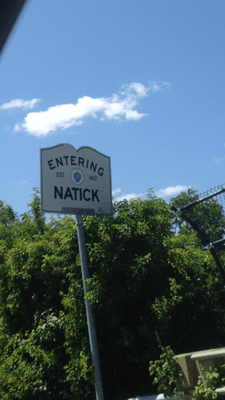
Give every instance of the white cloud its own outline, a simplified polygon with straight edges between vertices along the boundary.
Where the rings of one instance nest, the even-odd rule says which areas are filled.
[[[161,189],[156,192],[156,195],[159,197],[166,197],[176,195],[183,191],[184,191],[190,188],[190,186],[178,185],[177,186],[173,186],[165,188],[166,189]]]
[[[154,82],[150,82],[149,86],[147,87],[140,83],[133,82],[129,85],[124,85],[119,94],[113,94],[111,97],[93,98],[86,96],[79,98],[75,104],[65,104],[49,107],[46,111],[34,112],[28,113],[23,122],[14,126],[14,131],[20,131],[22,130],[37,137],[44,137],[54,132],[58,129],[64,130],[72,126],[83,124],[86,117],[98,118],[102,121],[107,120],[116,120],[120,121],[129,120],[137,121],[148,114],[140,113],[134,108],[138,105],[139,99],[146,97],[149,92],[155,92],[168,88],[169,84],[165,82],[158,84]]]
[[[131,193],[133,194],[122,195],[116,198],[117,201],[128,200],[128,201],[132,199],[133,198],[139,198],[144,196],[144,194],[140,193]]]
[[[40,100],[40,99],[35,98],[31,100],[29,100],[15,99],[8,103],[4,103],[1,107],[0,105],[0,110],[5,110],[17,108],[21,108],[25,110],[32,109],[33,109]]]
[[[122,193],[123,190],[119,188],[112,191],[112,196],[114,196],[114,197],[119,194]]]
[[[116,189],[112,191],[112,195],[114,196],[116,201],[128,200],[128,201],[133,198],[139,198],[144,196],[144,194],[140,193],[134,193],[126,194],[122,194],[123,190],[122,191],[119,187],[118,189]]]
[[[216,164],[220,164],[224,162],[225,160],[225,156],[223,156],[219,158],[217,157],[215,157],[214,160]]]
[[[161,90],[169,89],[171,85],[167,82],[163,82],[159,84],[153,81],[150,82],[151,91],[154,92],[163,91]]]
[[[17,183],[18,186],[21,185],[28,183],[26,182],[28,181],[23,181],[19,183]]]

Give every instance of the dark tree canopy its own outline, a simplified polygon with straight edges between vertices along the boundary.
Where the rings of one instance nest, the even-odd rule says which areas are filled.
[[[160,353],[155,331],[164,345],[170,344],[175,354],[224,346],[225,322],[224,318],[225,296],[219,273],[209,252],[202,250],[197,236],[187,225],[175,218],[167,204],[150,190],[147,200],[134,199],[130,201],[114,202],[114,217],[83,217],[90,277],[88,281],[88,297],[95,319],[105,399],[122,400],[139,395],[155,393],[149,373],[149,361],[158,359]],[[52,216],[48,224],[40,210],[40,200],[36,189],[30,207],[30,212],[17,219],[9,206],[2,205],[2,209],[10,210],[11,219],[0,220],[0,253],[0,394],[2,400],[25,399],[94,399],[93,370],[90,353],[75,218]],[[175,234],[173,227],[175,222],[179,224],[179,228]]]

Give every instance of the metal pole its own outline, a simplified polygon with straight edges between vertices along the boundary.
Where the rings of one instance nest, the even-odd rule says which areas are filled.
[[[94,318],[93,317],[87,298],[85,298],[85,302],[87,318],[88,329],[90,345],[93,365],[94,365],[95,380],[95,384],[96,400],[104,400],[102,383],[100,366],[98,350],[96,334]],[[86,294],[88,290],[85,281],[89,277],[88,270],[87,256],[85,244],[85,238],[83,224],[83,220],[82,215],[77,214],[76,217],[77,228],[79,249],[80,254],[82,275],[83,282],[84,294]]]
[[[188,209],[191,208],[192,208],[196,205],[213,197],[217,195],[222,194],[224,191],[225,193],[225,187],[223,187],[223,188],[212,194],[204,197],[185,206],[180,208],[179,211],[183,211]]]
[[[185,221],[189,223],[192,227],[200,236],[205,247],[210,250],[210,252],[216,262],[223,280],[224,288],[225,290],[225,271],[224,271],[222,262],[216,249],[216,245],[214,248],[214,245],[225,242],[224,241],[224,239],[220,240],[216,242],[209,243],[208,241],[208,237],[206,235],[192,219],[184,212],[181,210],[185,210],[189,206],[178,209],[174,206],[171,207],[172,210],[182,217]],[[222,193],[225,189],[222,189],[222,190],[217,193]],[[189,205],[196,204],[199,202],[195,202]],[[213,196],[207,196],[209,197],[207,198],[211,197]]]
[[[211,255],[215,258],[213,259],[215,260],[218,267],[223,280],[224,288],[225,290],[225,273],[223,268],[221,259],[220,259],[219,255],[213,246],[209,248],[210,250]]]

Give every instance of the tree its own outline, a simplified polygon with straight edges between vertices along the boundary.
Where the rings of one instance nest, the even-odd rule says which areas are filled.
[[[159,346],[162,352],[159,360],[150,361],[149,371],[151,376],[154,375],[154,379],[153,384],[158,386],[158,391],[164,393],[164,396],[176,396],[181,399],[180,390],[177,394],[177,384],[179,381],[179,385],[185,386],[182,382],[184,375],[175,355],[170,346],[164,348],[159,342]],[[201,373],[204,377],[204,383],[199,376],[198,382],[195,388],[191,387],[183,389],[183,393],[188,394],[189,390],[193,390],[193,394],[192,396],[194,400],[214,400],[218,398],[218,394],[215,389],[224,388],[225,378],[225,364],[212,367],[211,365],[208,371],[205,371],[202,364],[200,362]]]
[[[7,399],[11,397],[8,393],[23,399],[33,396],[47,398],[61,393],[62,399],[72,391],[79,398],[89,398],[93,393],[93,370],[91,362],[86,322],[76,228],[74,219],[70,217],[57,219],[53,218],[50,224],[43,224],[43,218],[39,211],[38,193],[35,193],[30,213],[23,215],[23,220],[18,224],[17,233],[13,245],[9,250],[0,271],[0,314],[2,318],[1,332],[0,383],[1,397]],[[170,213],[166,205],[162,200],[150,195],[148,201],[134,200],[129,204],[125,201],[115,204],[115,213],[113,218],[103,217],[85,217],[84,221],[90,272],[88,297],[96,319],[97,333],[104,386],[107,398],[123,397],[151,385],[148,375],[148,358],[154,347],[151,336],[153,312],[151,305],[156,294],[162,294],[167,274],[167,253],[162,244],[164,239],[170,232]],[[142,352],[144,342],[147,353]]]
[[[85,218],[85,225],[89,265],[91,276],[89,283],[90,290],[89,297],[96,321],[97,335],[99,342],[100,361],[102,368],[103,381],[105,384],[106,398],[113,398],[115,383],[118,385],[117,392],[121,392],[121,398],[137,395],[144,391],[149,391],[150,385],[148,374],[148,362],[150,355],[156,355],[155,349],[154,326],[156,319],[151,306],[156,296],[164,293],[169,273],[167,259],[167,249],[164,245],[164,240],[170,233],[170,212],[165,202],[150,193],[147,201],[137,199],[130,202],[124,201],[115,204],[115,213],[112,219],[104,217],[99,220],[93,217]],[[128,389],[127,393],[122,392],[123,387]],[[95,298],[94,293],[99,294]]]
[[[185,226],[175,235],[172,228],[171,209],[150,190],[147,200],[134,199],[130,201],[114,202],[114,217],[83,217],[90,277],[88,281],[88,297],[95,319],[105,398],[109,400],[123,400],[130,397],[155,392],[149,373],[149,360],[155,360],[160,356],[155,335],[156,329],[164,347],[170,343],[176,354],[188,351],[202,350],[202,346],[211,347],[212,341],[218,347],[224,344],[224,298],[217,270],[210,255],[200,248],[197,236]],[[40,210],[40,200],[36,189],[30,207],[30,212],[23,214],[22,219],[11,223],[7,232],[14,235],[10,246],[6,247],[2,239],[0,245],[5,248],[0,264],[0,395],[3,400],[20,399],[80,398],[94,400],[93,370],[88,337],[76,226],[74,217],[51,217],[50,224],[46,222]],[[207,313],[209,321],[201,319]]]
[[[170,199],[170,207],[173,209],[174,206],[183,213],[189,218],[191,222],[193,221],[201,231],[205,237],[204,239],[207,243],[212,242],[219,240],[223,238],[225,233],[225,217],[223,207],[223,199],[218,195],[207,199],[207,196],[214,193],[208,193],[208,195],[203,196],[199,197],[196,190],[192,188],[187,190],[187,193],[183,192],[175,198]],[[197,230],[186,220],[184,214],[178,217],[173,218],[173,226],[175,229],[179,228],[186,226],[190,231]]]
[[[201,350],[216,347],[220,347],[224,345],[223,336],[225,319],[224,318],[225,294],[218,268],[210,252],[202,249],[202,243],[201,239],[191,226],[191,225],[184,221],[182,217],[176,214],[172,215],[172,226],[175,233],[168,241],[168,256],[174,272],[169,279],[170,283],[170,293],[168,297],[165,294],[161,299],[157,298],[153,306],[158,315],[158,323],[164,336],[164,345],[171,344],[176,354]],[[216,201],[211,199],[205,203],[201,203],[194,208],[192,214],[193,219],[202,221],[202,229],[214,239],[222,234],[225,221],[222,208]],[[169,206],[175,205],[176,208],[182,207],[199,199],[197,192],[190,188],[187,193],[182,193],[171,201]],[[174,230],[175,224],[177,225],[178,229]],[[209,220],[206,219],[208,214]],[[198,334],[194,333],[198,330]]]
[[[169,278],[171,288],[169,296],[164,295],[160,298],[156,298],[153,307],[158,316],[158,322],[155,329],[160,332],[165,347],[160,346],[163,352],[159,360],[150,361],[150,374],[156,374],[155,383],[159,384],[158,391],[164,388],[167,395],[172,395],[175,389],[175,384],[174,371],[168,367],[171,355],[186,353],[208,349],[224,347],[224,335],[225,321],[224,316],[225,294],[221,279],[214,260],[208,251],[202,251],[202,242],[194,230],[183,218],[176,214],[173,218],[173,230],[177,226],[176,234],[168,241],[170,247],[169,258],[175,273],[174,277]],[[224,222],[223,208],[214,199],[198,205],[192,212],[192,218],[202,222],[201,228],[215,240],[223,236]],[[215,381],[218,385],[223,386],[224,378],[224,367],[220,371],[217,367],[206,375],[211,386],[207,392],[201,383],[196,389],[193,398],[210,399],[216,398],[215,390]],[[178,197],[171,200],[170,206],[175,205],[177,209],[198,200],[197,192],[190,189],[189,193],[182,193]],[[168,382],[168,374],[173,385],[170,389]],[[172,354],[170,345],[174,348]]]
[[[67,381],[67,376],[65,368],[71,356],[67,353],[68,349],[65,344],[64,315],[64,309],[61,296],[69,290],[70,271],[72,270],[72,263],[69,258],[71,249],[70,242],[74,236],[74,222],[71,218],[54,224],[43,225],[43,217],[38,209],[39,199],[36,191],[31,207],[31,212],[23,215],[23,221],[11,229],[17,232],[13,245],[8,251],[7,256],[1,265],[0,274],[0,284],[1,288],[0,305],[1,322],[0,327],[0,346],[1,350],[0,365],[0,393],[2,399],[28,399],[72,398],[71,383]],[[86,359],[79,353],[79,366],[82,375]],[[77,392],[86,399],[88,391],[83,389],[77,384]],[[84,334],[81,340],[85,340]],[[81,345],[78,350],[82,351]]]
[[[0,201],[0,220],[1,224],[6,225],[4,226],[8,226],[13,222],[14,222],[17,217],[15,212],[13,210],[11,206],[7,205],[1,199]]]

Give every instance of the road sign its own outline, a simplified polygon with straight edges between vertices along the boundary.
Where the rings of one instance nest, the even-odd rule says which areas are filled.
[[[69,214],[76,215],[77,228],[84,293],[87,294],[87,288],[86,281],[89,276],[88,271],[87,258],[82,215],[98,215],[103,214],[112,215],[112,201],[111,178],[110,158],[90,147],[82,147],[77,150],[70,144],[61,144],[53,147],[45,148],[40,149],[41,165],[41,208],[42,212]],[[104,400],[96,333],[94,319],[87,298],[85,298],[85,302],[88,328],[92,360],[94,366],[95,382],[96,400]]]
[[[71,144],[60,144],[53,147],[43,148],[40,150],[41,162],[41,208],[42,212],[69,214],[92,215],[99,215],[105,213],[112,216],[112,199],[111,176],[110,157],[105,155],[90,147],[80,147],[77,151]]]

